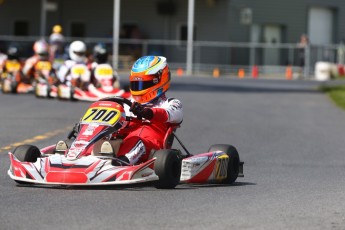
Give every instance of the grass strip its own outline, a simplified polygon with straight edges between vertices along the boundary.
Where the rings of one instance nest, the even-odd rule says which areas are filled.
[[[336,86],[321,86],[320,89],[323,92],[327,94],[333,100],[336,105],[344,109],[345,111],[345,85],[340,85]]]

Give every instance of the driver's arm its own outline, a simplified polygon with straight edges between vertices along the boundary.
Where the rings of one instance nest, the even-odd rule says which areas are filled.
[[[152,114],[150,119],[148,119],[152,122],[163,123],[169,122],[170,123],[181,123],[183,119],[183,112],[182,103],[177,99],[171,98],[165,103],[164,103],[162,107],[147,108],[152,111]]]

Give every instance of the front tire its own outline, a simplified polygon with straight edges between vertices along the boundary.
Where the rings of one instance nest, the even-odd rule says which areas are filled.
[[[153,156],[157,158],[154,164],[154,170],[157,175],[158,175],[159,179],[156,183],[155,186],[156,188],[167,189],[172,189],[176,187],[179,183],[180,182],[181,168],[181,161],[178,156],[178,151],[176,150],[164,149],[163,150],[159,150],[154,153]]]
[[[17,147],[16,147],[14,151],[13,152],[14,155],[19,161],[24,162],[29,162],[33,163],[36,162],[39,157],[41,157],[41,153],[39,149],[35,146],[31,145],[21,145]]]
[[[237,150],[234,146],[230,145],[222,144],[215,144],[217,145],[213,145],[209,148],[208,152],[221,151],[225,152],[229,157],[228,167],[227,172],[227,178],[221,183],[230,184],[231,184],[235,182],[239,174],[239,168],[240,160],[239,155]]]

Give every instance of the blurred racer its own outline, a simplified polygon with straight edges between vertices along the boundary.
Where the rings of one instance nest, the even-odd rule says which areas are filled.
[[[173,124],[177,125],[181,123],[183,119],[183,111],[182,104],[178,99],[172,98],[168,98],[165,93],[170,87],[171,74],[165,57],[159,56],[145,56],[138,59],[134,64],[131,70],[130,79],[130,91],[134,100],[133,104],[131,108],[125,107],[126,113],[137,117],[140,121],[130,121],[127,127],[123,129],[119,134],[124,136],[123,142],[116,156],[120,159],[131,164],[137,164],[147,160],[151,151],[162,149],[165,135],[169,127]],[[105,152],[106,148],[107,142],[104,142],[102,151]]]
[[[7,50],[6,54],[2,54],[1,56],[0,63],[0,73],[8,71],[6,68],[6,62],[8,62],[19,63],[22,68],[21,61],[19,55],[19,48],[14,45],[10,45],[7,49]]]
[[[0,75],[1,75],[3,67],[4,67],[5,61],[7,60],[7,56],[4,52],[3,54],[0,50]]]
[[[88,73],[91,67],[87,57],[87,48],[85,43],[81,41],[74,41],[70,44],[68,54],[69,52],[69,58],[71,59],[66,60],[62,66],[60,68],[58,72],[58,77],[60,81],[61,82],[69,86],[74,85],[74,86],[78,86],[82,88],[85,88],[88,83],[89,85],[91,78],[90,73]],[[82,72],[79,78],[75,79],[72,77],[73,73],[71,73],[72,68],[76,66],[78,66],[77,65],[86,67],[84,68],[86,69],[79,69],[81,68],[76,69],[76,72]],[[77,75],[78,73],[74,74]]]
[[[117,72],[112,68],[111,67],[108,61],[108,57],[109,55],[108,51],[106,47],[103,43],[99,43],[95,45],[93,51],[93,61],[91,65],[93,80],[92,78],[93,83],[96,87],[100,84],[98,80],[96,79],[95,72],[97,68],[101,67],[101,65],[105,66],[107,68],[111,68],[112,70],[113,80],[113,84],[114,88],[120,88],[119,78]]]
[[[1,84],[2,91],[6,93],[10,92],[15,93],[17,92],[18,84],[22,83],[23,78],[22,69],[22,62],[20,59],[19,48],[15,45],[11,45],[7,48],[7,52],[6,54],[3,58],[0,64]],[[6,80],[7,84],[4,83]]]
[[[49,72],[52,70],[51,65],[49,59],[49,47],[48,43],[44,40],[38,40],[33,44],[34,55],[26,60],[22,71],[24,75],[25,79],[24,81],[27,83],[31,83],[34,80],[38,80],[39,77],[41,77],[41,72],[43,67],[45,68],[49,68]],[[38,63],[42,63],[42,65],[38,65]],[[43,66],[43,63],[47,64]]]
[[[67,54],[65,56],[65,48],[64,50],[65,42],[65,38],[61,31],[63,31],[62,26],[57,24],[58,25],[54,25],[52,29],[52,33],[49,37],[50,51],[50,61],[52,62],[55,69],[59,69],[64,62],[66,58]]]

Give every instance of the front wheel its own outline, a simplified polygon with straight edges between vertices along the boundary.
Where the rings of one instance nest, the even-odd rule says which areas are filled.
[[[231,184],[236,181],[237,178],[239,174],[240,160],[239,155],[237,150],[234,146],[230,145],[222,144],[215,144],[217,145],[213,145],[209,148],[208,152],[221,151],[225,152],[229,157],[228,167],[227,172],[227,178],[222,183]]]
[[[16,147],[14,151],[13,152],[14,155],[19,161],[24,162],[32,162],[32,163],[36,162],[39,157],[41,157],[41,153],[39,149],[35,146],[31,145],[21,145],[17,147]]]
[[[156,188],[166,189],[170,189],[174,188],[178,185],[180,181],[181,169],[181,161],[178,156],[178,151],[176,150],[164,149],[163,150],[159,150],[154,153],[152,157],[156,157],[156,160],[154,164],[154,170],[157,175],[159,178],[155,185]]]

